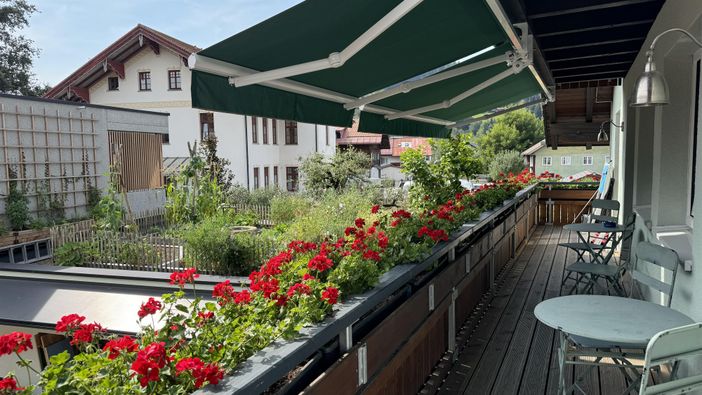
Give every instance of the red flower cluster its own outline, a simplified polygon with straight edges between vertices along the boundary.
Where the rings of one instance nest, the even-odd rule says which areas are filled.
[[[111,340],[106,343],[102,351],[109,351],[108,358],[111,360],[116,358],[123,353],[131,353],[137,351],[138,347],[137,343],[129,336],[125,336],[120,338]]]
[[[377,214],[379,212],[380,206],[381,205],[374,205],[373,207],[372,205],[371,212],[373,214]]]
[[[444,241],[448,241],[448,234],[444,230],[440,229],[435,229],[433,230],[424,225],[423,227],[419,229],[417,236],[421,238],[421,237],[428,236],[435,242]]]
[[[294,240],[288,244],[288,248],[296,253],[303,253],[314,250],[318,247],[315,243],[300,241],[302,240]]]
[[[162,303],[154,298],[150,297],[147,302],[142,304],[138,312],[138,317],[141,319],[149,315],[157,313],[162,307]]]
[[[149,382],[155,382],[159,380],[160,369],[164,368],[167,362],[167,357],[164,342],[155,342],[148,345],[137,353],[137,356],[131,367],[137,376],[142,387],[146,387]]]
[[[85,317],[77,314],[71,314],[61,317],[57,323],[55,329],[58,332],[67,332],[65,333],[71,332],[78,328],[85,319]]]
[[[183,287],[187,283],[194,283],[195,279],[199,277],[199,275],[196,268],[189,268],[182,271],[173,272],[170,276],[170,284],[175,285],[177,284],[179,287]]]
[[[10,355],[13,353],[21,353],[29,349],[34,348],[31,341],[32,335],[26,333],[18,332],[13,332],[8,334],[0,336],[0,356],[5,355]]]
[[[23,387],[19,387],[16,381],[13,377],[7,377],[0,380],[0,394],[10,394],[16,392],[23,391],[24,389]]]
[[[328,256],[326,250],[322,250],[308,262],[308,268],[322,272],[328,270],[333,266],[333,262]]]
[[[336,304],[338,300],[339,295],[339,291],[337,288],[333,287],[327,287],[322,293],[322,300],[323,300],[332,305]]]
[[[304,294],[309,295],[312,291],[311,287],[305,284],[301,283],[296,283],[290,287],[287,292],[288,297],[292,297],[296,294]]]
[[[72,345],[76,345],[86,343],[92,343],[95,335],[100,334],[107,331],[99,324],[95,323],[91,323],[89,324],[82,324],[77,328],[73,334],[73,338],[70,343]]]
[[[233,302],[236,304],[244,304],[249,303],[251,299],[251,295],[248,290],[244,290],[240,292],[235,291],[234,287],[230,283],[230,279],[216,285],[213,290],[213,297],[217,298],[221,307],[228,303]]]
[[[215,364],[213,363],[206,364],[196,356],[192,358],[184,358],[177,362],[175,367],[177,376],[183,374],[181,373],[188,372],[195,380],[195,387],[198,388],[202,387],[205,382],[215,385],[223,378],[224,371]]]

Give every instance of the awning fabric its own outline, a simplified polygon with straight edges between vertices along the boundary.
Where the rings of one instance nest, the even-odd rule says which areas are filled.
[[[495,48],[456,67],[503,54],[512,48],[507,35],[484,0],[426,0],[413,9],[340,67],[293,76],[289,80],[356,98],[375,92],[421,75],[491,46]],[[399,4],[401,0],[307,0],[259,24],[201,51],[198,55],[254,70],[266,71],[324,58],[343,49]],[[238,87],[230,85],[227,77],[199,71],[195,68],[192,74],[192,104],[196,108],[344,127],[351,127],[355,110],[345,110],[343,103],[313,97],[261,85]],[[444,137],[450,132],[445,125],[516,101],[540,93],[540,86],[528,69],[508,77],[450,107],[416,115],[434,118],[446,122],[439,124],[412,119],[386,120],[384,115],[366,110],[361,112],[359,130],[387,134]],[[505,62],[383,99],[372,104],[398,112],[438,103],[455,96],[509,68]]]

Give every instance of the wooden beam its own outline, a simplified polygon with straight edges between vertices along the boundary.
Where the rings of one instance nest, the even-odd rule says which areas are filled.
[[[634,26],[644,24],[650,24],[654,22],[654,19],[647,19],[641,20],[620,23],[601,25],[576,29],[562,30],[544,33],[534,35],[538,38],[549,37],[568,34],[576,33],[580,33],[592,31],[603,30],[615,28],[622,27]]]
[[[529,19],[545,18],[549,17],[593,11],[597,10],[613,8],[652,2],[657,0],[622,0],[620,1],[615,1],[588,6],[573,8],[568,8],[546,12],[528,15]],[[555,2],[558,4],[563,4],[559,2]]]
[[[160,54],[160,45],[154,41],[153,40],[147,39],[148,44],[151,48],[153,50],[154,54]]]
[[[623,43],[635,41],[641,41],[645,40],[646,36],[640,36],[638,37],[633,37],[621,39],[607,40],[595,42],[590,42],[579,44],[567,45],[555,47],[546,48],[542,47],[542,51],[547,52],[566,49],[582,48],[587,47],[599,46],[613,44]]]
[[[90,103],[89,90],[88,88],[69,86],[69,96],[74,95],[82,100],[87,103]]]
[[[106,62],[108,68],[117,74],[120,79],[125,79],[125,68],[124,64],[115,60],[110,60],[109,58]]]

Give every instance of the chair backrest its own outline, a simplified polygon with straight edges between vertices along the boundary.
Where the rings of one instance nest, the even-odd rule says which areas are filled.
[[[638,283],[660,292],[667,296],[667,306],[669,307],[671,303],[679,261],[678,255],[674,250],[644,241],[640,241],[636,246],[634,265],[631,274],[632,278]],[[652,276],[651,272],[656,266],[668,271],[671,273],[671,282],[667,283]],[[644,265],[645,261],[649,265]],[[665,273],[662,278],[666,278]]]
[[[679,375],[678,364],[680,360],[702,355],[702,322],[688,325],[659,332],[649,342],[645,354],[643,375],[639,392],[640,395],[667,394],[683,394],[702,387],[702,374],[682,377]],[[648,386],[651,368],[666,363],[673,363],[673,370],[670,380]]]
[[[604,222],[606,221],[618,223],[618,216],[620,208],[620,204],[619,201],[613,200],[598,199],[594,199],[591,203],[592,209],[592,213],[590,216],[590,220],[593,222]]]

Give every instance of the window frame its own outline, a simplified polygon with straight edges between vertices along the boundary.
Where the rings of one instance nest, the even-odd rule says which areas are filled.
[[[168,80],[168,90],[174,91],[178,91],[182,90],[182,77],[181,70],[177,69],[170,69],[172,70],[168,70],[167,74]],[[176,73],[176,77],[172,77],[171,73]],[[171,84],[174,83],[175,85]]]
[[[547,166],[549,167],[553,165],[553,160],[552,156],[543,156],[542,159],[542,166]],[[548,163],[546,163],[546,159],[548,159]]]
[[[564,155],[562,156],[561,157],[561,166],[571,166],[572,164],[572,156],[568,155]]]
[[[278,188],[279,186],[279,181],[278,166],[273,166],[273,182],[275,187]]]
[[[265,167],[263,167],[263,173],[264,183],[263,185],[265,189],[269,189],[270,179],[269,167],[267,166]]]
[[[285,145],[298,145],[298,123],[295,121],[285,121]]]
[[[594,159],[592,155],[584,155],[583,158],[582,164],[585,166],[593,166],[594,164]],[[587,160],[587,159],[589,158],[589,164]]]
[[[206,139],[210,138],[210,136],[215,136],[214,113],[210,112],[199,112],[200,130],[200,140],[202,141]],[[207,126],[207,132],[205,136],[204,130],[204,126]]]
[[[152,86],[151,82],[151,72],[149,71],[141,71],[139,72],[138,73],[138,87],[140,92],[151,91]],[[141,83],[144,82],[143,84]]]
[[[107,91],[119,91],[119,77],[115,76],[111,76],[113,77],[107,77]],[[114,88],[112,86],[111,81],[117,82]]]
[[[294,166],[286,166],[286,190],[289,192],[297,192],[299,189],[299,168]]]
[[[257,118],[256,116],[252,116],[250,117],[251,121],[251,128],[252,144],[258,144],[258,135],[257,122]]]
[[[268,127],[268,118],[262,118],[262,144],[266,145],[269,144]]]
[[[278,144],[277,127],[277,120],[275,119],[271,119],[271,127],[272,139],[272,143],[273,145],[277,145]]]
[[[253,170],[253,189],[255,190],[259,188],[259,183],[260,179],[259,174],[259,169],[258,167],[254,167]]]

